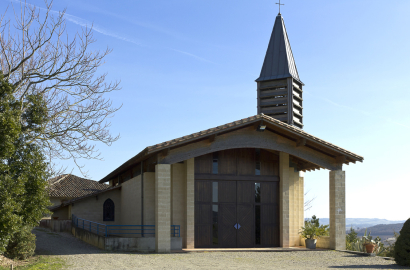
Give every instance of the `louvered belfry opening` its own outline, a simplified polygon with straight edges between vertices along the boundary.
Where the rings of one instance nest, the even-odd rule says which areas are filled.
[[[302,84],[290,78],[279,80],[258,82],[258,114],[262,113],[284,122],[302,129],[303,127],[303,97]]]
[[[282,16],[279,13],[276,18],[275,23],[270,40],[261,72],[260,77],[256,80],[258,93],[258,114],[262,113],[284,122],[302,129],[303,127],[303,84],[300,80],[285,26]]]

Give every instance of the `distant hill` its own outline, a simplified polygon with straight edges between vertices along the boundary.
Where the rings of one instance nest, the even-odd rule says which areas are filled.
[[[406,220],[391,221],[391,220],[372,218],[346,218],[346,230],[349,230],[352,226],[356,231],[363,228],[367,228],[378,225],[383,224],[395,224],[404,223],[405,221]],[[320,218],[320,223],[325,225],[329,224],[329,219],[327,218]]]
[[[395,232],[399,233],[402,228],[404,223],[399,223],[397,224],[382,224],[374,226],[367,228],[367,233],[369,233],[370,231],[372,237],[374,238],[378,236],[384,241],[389,238],[395,237],[394,236],[394,232]],[[365,232],[366,228],[362,228],[362,229],[355,231],[357,232],[359,237],[363,236]],[[347,230],[350,231],[350,230],[351,229]]]

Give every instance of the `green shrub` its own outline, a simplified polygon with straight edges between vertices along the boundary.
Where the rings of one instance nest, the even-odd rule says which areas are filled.
[[[353,248],[354,242],[355,244],[358,240],[357,233],[351,226],[350,231],[346,236],[346,249],[349,250],[354,250]]]
[[[394,236],[395,240],[393,241],[389,239],[384,241],[386,242],[386,245],[384,247],[384,252],[379,256],[386,257],[394,257],[394,251],[395,243],[397,240],[400,234],[394,231]]]
[[[305,221],[304,224],[305,226],[300,229],[302,230],[298,233],[304,238],[309,239],[316,239],[322,236],[328,236],[329,234],[329,225],[320,225],[319,220],[314,214],[311,219]]]
[[[13,259],[18,259],[22,260],[34,255],[35,247],[36,236],[30,232],[33,228],[26,226],[12,236],[6,248],[5,254],[8,258]]]
[[[394,251],[394,258],[397,264],[404,266],[410,266],[410,217],[404,224],[400,232],[400,234],[395,244]]]

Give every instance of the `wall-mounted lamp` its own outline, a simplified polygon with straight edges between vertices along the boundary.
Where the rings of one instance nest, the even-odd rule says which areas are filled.
[[[266,125],[260,124],[258,127],[258,131],[262,132],[265,131],[266,127]]]

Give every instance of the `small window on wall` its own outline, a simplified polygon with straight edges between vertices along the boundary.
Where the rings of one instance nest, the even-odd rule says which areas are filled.
[[[111,199],[107,199],[104,203],[103,208],[103,221],[114,221],[115,207],[114,203]]]

